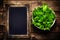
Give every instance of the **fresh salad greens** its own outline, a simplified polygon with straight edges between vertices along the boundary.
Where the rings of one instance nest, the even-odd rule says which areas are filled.
[[[50,30],[51,26],[52,25],[55,18],[55,16],[54,11],[50,8],[49,8],[47,4],[43,4],[43,5],[38,7],[33,10],[32,15],[33,13],[32,18],[32,24],[36,27],[37,27],[42,30]]]

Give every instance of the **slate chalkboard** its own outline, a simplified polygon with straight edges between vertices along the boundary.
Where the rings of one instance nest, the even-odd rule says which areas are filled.
[[[0,0],[0,7],[4,6],[3,5],[3,0]]]
[[[12,35],[20,35],[23,34],[21,35],[27,34],[27,8],[25,7],[9,7],[9,34]]]

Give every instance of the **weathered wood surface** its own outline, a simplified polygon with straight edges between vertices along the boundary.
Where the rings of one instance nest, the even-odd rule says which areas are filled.
[[[51,31],[41,31],[39,29],[35,28],[33,26],[30,25],[31,26],[30,38],[27,39],[21,39],[21,40],[40,40],[41,39],[41,40],[44,40],[44,39],[49,40],[49,39],[56,39],[57,38],[58,39],[60,37],[60,1],[57,1],[57,0],[47,0],[47,1],[43,0],[42,1],[28,1],[28,2],[24,1],[24,3],[26,3],[29,4],[31,6],[29,7],[30,14],[29,15],[30,24],[31,24],[31,16],[32,16],[32,11],[34,7],[38,6],[38,5],[41,5],[42,3],[47,3],[49,5],[49,7],[51,7],[55,11],[55,14],[56,14],[56,21],[53,27],[51,28]],[[0,11],[1,12],[0,15],[3,12],[2,9]],[[1,21],[0,22],[0,24],[2,23],[2,19],[0,18]],[[14,39],[14,40],[20,40],[20,39]],[[0,33],[0,35],[2,35],[2,33]],[[6,18],[5,18],[5,21],[6,21]],[[10,40],[13,40],[13,39],[10,39]],[[6,39],[9,40],[9,39]],[[8,0],[9,1],[9,0]],[[10,1],[11,1],[11,0]],[[13,0],[12,1],[13,1]],[[5,27],[4,27],[5,28]],[[1,31],[0,31],[1,32]]]
[[[50,31],[42,31],[32,26],[31,29],[32,27],[32,34],[31,35],[32,37],[37,39],[38,40],[42,39],[41,40],[47,39],[45,40],[50,39],[56,39],[57,38],[58,40],[58,36],[60,32],[60,4],[59,6],[60,1],[41,1],[41,3],[47,3],[51,9],[52,8],[55,12],[56,16],[56,21],[54,25],[51,29]],[[35,9],[33,8],[37,6],[41,4],[37,4],[40,2],[35,3],[37,2],[33,2],[31,8],[32,6],[32,10]]]

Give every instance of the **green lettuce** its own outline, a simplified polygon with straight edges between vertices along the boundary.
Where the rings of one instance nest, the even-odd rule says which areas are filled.
[[[32,15],[32,24],[36,27],[37,27],[42,30],[50,30],[52,24],[55,18],[55,16],[54,11],[50,8],[49,8],[47,4],[43,4],[43,5],[38,7],[33,10]]]

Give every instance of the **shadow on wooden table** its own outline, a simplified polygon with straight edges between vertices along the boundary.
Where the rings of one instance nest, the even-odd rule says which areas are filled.
[[[50,31],[46,30],[48,31],[44,31],[37,28],[32,25],[33,30],[32,28],[34,34],[35,32],[36,34],[43,37],[43,39],[48,39],[48,40],[52,39],[57,40],[58,39],[60,35],[58,31],[56,31],[57,23],[55,21],[55,25],[54,23],[53,27],[51,27]]]

